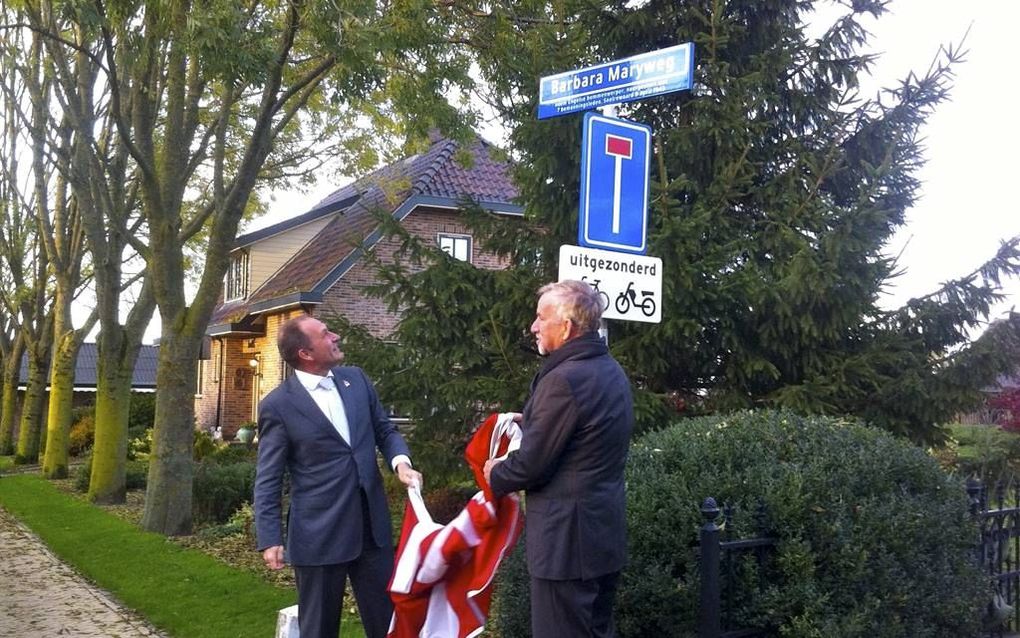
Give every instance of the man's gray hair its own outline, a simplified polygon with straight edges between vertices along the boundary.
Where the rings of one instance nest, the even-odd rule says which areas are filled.
[[[602,312],[602,305],[599,295],[588,283],[575,280],[565,280],[542,286],[538,291],[539,298],[549,293],[555,299],[555,303],[559,317],[571,321],[583,333],[598,331]]]

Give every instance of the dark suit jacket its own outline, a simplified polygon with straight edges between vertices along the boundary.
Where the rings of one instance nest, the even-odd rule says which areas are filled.
[[[361,554],[363,530],[361,491],[366,494],[374,540],[381,547],[392,546],[390,519],[375,450],[381,451],[388,465],[397,454],[409,454],[407,446],[378,400],[374,387],[360,368],[344,366],[332,370],[349,421],[352,444],[347,444],[295,376],[289,378],[260,403],[258,458],[255,485],[255,518],[258,550],[285,544],[288,562],[300,566],[336,564],[353,560]],[[281,488],[285,470],[290,473],[290,499],[286,544],[283,538],[281,512]]]
[[[626,535],[624,470],[633,423],[633,408],[629,380],[596,332],[571,340],[552,353],[532,383],[531,394],[523,412],[521,448],[491,470],[491,485],[498,496],[521,489],[526,490],[526,545],[530,576],[551,580],[588,579],[620,571],[626,562]]]

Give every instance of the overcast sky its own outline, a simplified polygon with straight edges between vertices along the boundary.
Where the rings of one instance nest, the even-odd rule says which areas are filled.
[[[970,272],[993,255],[1001,240],[1020,234],[1020,207],[1010,191],[1020,180],[1012,160],[1020,146],[1020,130],[1016,116],[1020,94],[1016,70],[1020,2],[1009,0],[894,0],[887,15],[865,23],[874,35],[870,50],[882,54],[870,82],[863,89],[870,95],[880,86],[892,86],[912,70],[923,74],[942,46],[961,41],[968,29],[966,63],[959,65],[950,102],[941,105],[922,130],[926,138],[928,162],[922,173],[921,198],[908,215],[908,222],[889,245],[889,254],[901,254],[900,265],[906,272],[892,283],[882,305],[895,308],[911,297],[927,294],[942,282]],[[308,193],[279,194],[269,218],[275,221],[306,210],[336,187],[322,185]],[[1010,298],[996,310],[999,314],[1020,301],[1020,282],[1012,281],[1004,286]],[[264,226],[268,220],[260,220],[248,228]],[[498,142],[498,135],[488,132],[485,137]]]
[[[971,0],[967,3],[947,0],[897,0],[891,3],[889,14],[871,23],[875,51],[883,54],[875,73],[876,80],[887,86],[913,69],[921,72],[927,69],[940,44],[959,43],[969,28],[965,43],[966,63],[959,65],[950,101],[940,106],[924,128],[928,162],[921,175],[924,182],[920,199],[909,213],[907,225],[896,235],[889,248],[891,254],[903,253],[900,262],[907,272],[896,281],[884,303],[896,307],[909,298],[930,292],[942,282],[970,272],[993,255],[1000,241],[1020,234],[1020,209],[1014,191],[1019,179],[1013,159],[1020,144],[1020,129],[1016,116],[1020,94],[1016,80],[1017,28],[1020,23],[1020,3],[1009,0]],[[1010,299],[999,307],[1000,312],[1020,301],[1020,284],[1015,280],[1005,284]]]

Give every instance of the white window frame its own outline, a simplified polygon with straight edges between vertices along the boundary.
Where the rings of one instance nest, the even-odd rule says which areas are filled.
[[[195,397],[200,398],[204,396],[205,384],[205,378],[208,360],[204,359],[198,359]]]
[[[250,256],[247,250],[232,253],[230,264],[227,272],[225,276],[224,287],[224,301],[227,302],[243,299],[247,297],[250,277]]]
[[[437,244],[439,248],[454,258],[468,263],[472,263],[472,255],[473,243],[472,236],[467,234],[455,233],[441,232],[437,234]],[[457,254],[460,241],[464,251],[462,257]],[[449,243],[444,247],[444,240]]]

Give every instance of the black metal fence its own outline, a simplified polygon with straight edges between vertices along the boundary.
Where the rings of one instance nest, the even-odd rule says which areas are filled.
[[[971,512],[980,527],[980,539],[976,550],[978,564],[992,582],[993,594],[986,611],[986,626],[993,627],[985,636],[998,638],[1016,631],[1020,626],[1020,485],[1005,486],[1000,482],[989,489],[979,481],[972,479],[967,481],[967,489],[971,504]]]
[[[734,586],[736,573],[742,557],[751,553],[759,567],[763,566],[776,539],[763,536],[749,539],[731,539],[731,533],[734,510],[729,507],[719,508],[714,498],[706,498],[701,509],[705,522],[700,531],[700,575],[701,579],[699,633],[702,638],[741,638],[766,635],[760,629],[731,627],[731,616],[737,594]],[[759,533],[764,533],[764,513],[760,508],[755,523]],[[765,589],[764,570],[758,569],[758,589]],[[723,518],[721,526],[716,522],[721,513]]]
[[[972,515],[979,526],[980,535],[976,543],[976,561],[991,582],[993,594],[985,613],[985,626],[992,628],[983,635],[988,638],[1002,638],[1015,635],[1020,629],[1020,484],[1007,487],[999,483],[989,489],[979,481],[972,479],[967,482]],[[732,619],[735,597],[742,594],[735,591],[735,573],[740,560],[750,554],[759,566],[759,577],[764,578],[766,563],[777,540],[765,535],[764,516],[758,511],[756,523],[758,537],[742,539],[730,538],[734,511],[728,507],[719,508],[714,498],[706,498],[700,510],[705,520],[700,533],[700,566],[701,591],[698,635],[702,638],[745,638],[768,635],[764,629],[735,627]],[[758,582],[759,589],[764,588],[764,582]]]

